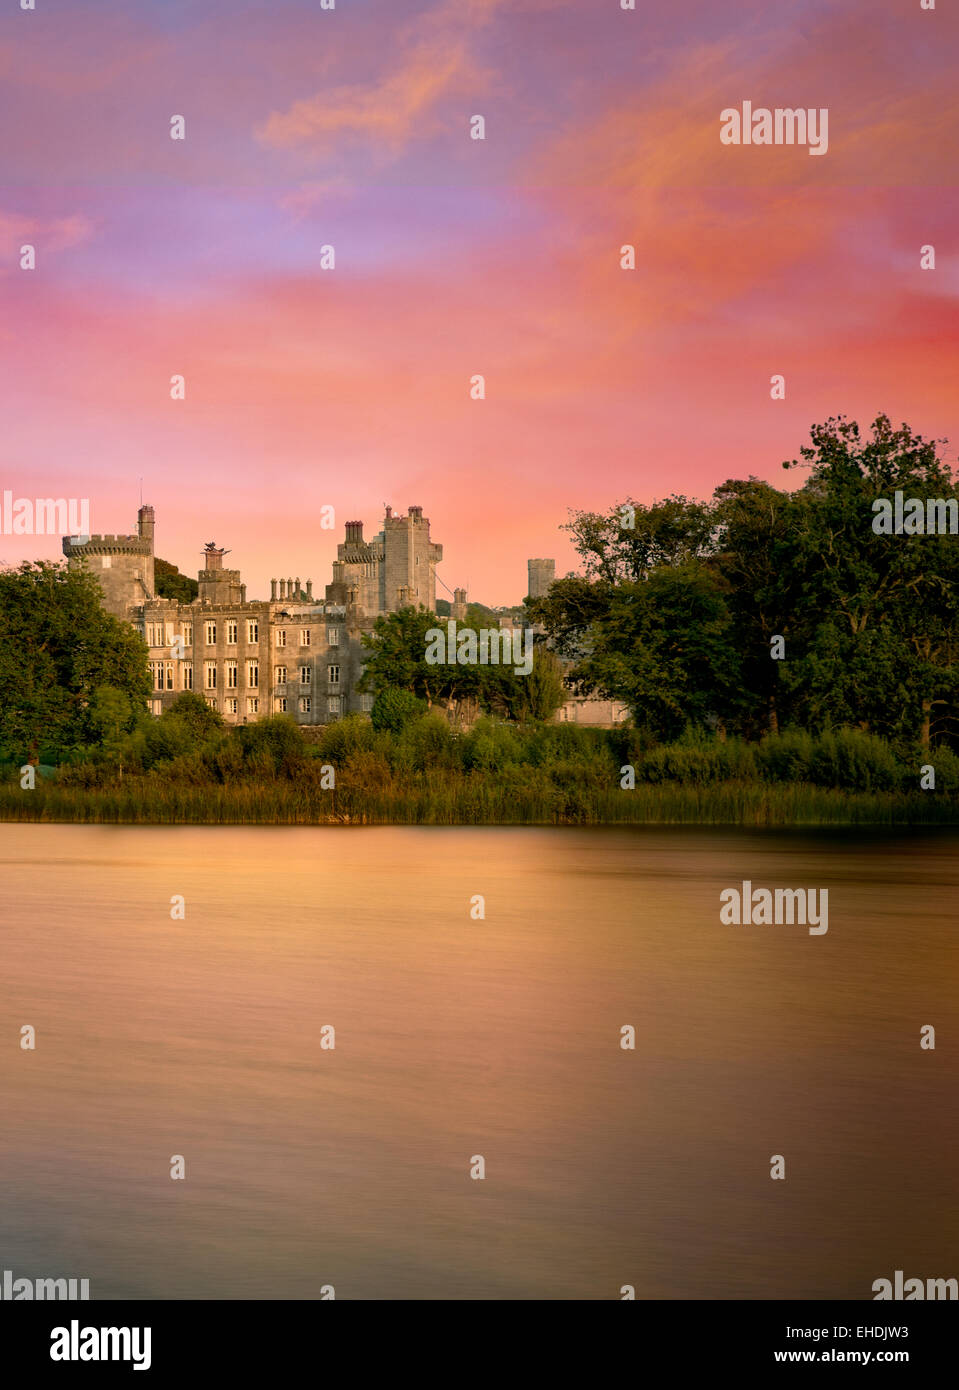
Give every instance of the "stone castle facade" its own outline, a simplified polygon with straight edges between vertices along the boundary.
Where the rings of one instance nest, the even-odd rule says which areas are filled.
[[[410,506],[405,517],[386,508],[381,531],[364,541],[362,521],[347,521],[324,599],[314,598],[312,581],[295,577],[272,579],[270,600],[249,600],[239,570],[223,566],[228,550],[207,543],[195,601],[185,602],[156,596],[153,506],[140,506],[136,534],[63,538],[63,550],[71,567],[84,566],[99,579],[105,609],[138,628],[149,648],[153,714],[160,715],[184,689],[199,693],[232,725],[282,713],[307,726],[326,724],[346,714],[370,712],[374,696],[357,691],[366,655],[361,638],[378,617],[409,605],[436,608],[436,568],[444,548],[430,539],[430,523],[419,506]],[[555,719],[612,728],[627,718],[625,705],[593,698],[570,696]],[[545,593],[556,576],[553,559],[529,559],[528,584],[531,597]],[[450,616],[462,621],[467,617],[467,590],[456,588]],[[501,616],[499,625],[512,628],[515,620]]]
[[[105,609],[138,628],[147,643],[153,690],[150,709],[159,716],[184,689],[199,693],[233,725],[280,713],[291,715],[301,725],[322,725],[349,713],[370,711],[373,697],[356,691],[366,654],[360,638],[380,616],[419,603],[435,611],[435,566],[442,558],[442,546],[430,540],[430,523],[419,507],[410,507],[407,516],[395,516],[387,507],[382,530],[368,542],[363,540],[363,522],[349,521],[323,600],[313,596],[311,579],[301,586],[299,577],[272,580],[270,600],[248,600],[239,570],[223,567],[226,551],[209,541],[198,577],[198,597],[190,603],[158,597],[155,590],[154,508],[140,507],[137,534],[63,538],[63,550],[71,567],[86,567],[100,581]]]

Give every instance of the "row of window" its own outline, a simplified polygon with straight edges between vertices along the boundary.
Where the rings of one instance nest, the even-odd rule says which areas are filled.
[[[174,624],[167,622],[147,622],[146,627],[146,640],[149,647],[169,646],[175,641]],[[225,624],[226,645],[237,645],[240,625],[238,621],[227,620]],[[205,645],[216,645],[218,625],[216,619],[204,622]],[[246,625],[246,644],[257,644],[259,640],[259,624],[257,620],[247,620]],[[193,646],[193,623],[184,623],[180,634],[183,646],[188,647]],[[299,647],[311,647],[311,628],[299,629]],[[339,645],[340,628],[327,628],[327,642],[329,646]],[[287,647],[287,631],[279,628],[276,632],[276,647],[283,648]]]
[[[327,666],[327,678],[330,685],[340,684],[340,666],[335,664]],[[312,668],[308,666],[300,666],[298,670],[299,676],[299,683],[303,685],[312,684]],[[275,669],[275,684],[280,687],[287,684],[287,667],[278,665]]]
[[[172,661],[157,661],[148,663],[154,690],[175,690],[175,667],[179,664],[182,668],[182,690],[193,690],[193,663],[179,663]],[[239,685],[239,661],[228,659],[223,662],[225,689],[237,689]],[[216,661],[206,661],[204,665],[204,689],[215,690],[218,686],[218,667]],[[248,660],[246,664],[246,688],[259,689],[259,660]],[[298,669],[300,686],[310,685],[312,681],[312,667],[301,665]],[[329,665],[326,670],[329,685],[338,685],[340,681],[340,665]],[[275,683],[277,687],[285,687],[287,683],[287,667],[281,666],[275,670]]]
[[[326,713],[331,716],[339,716],[342,712],[342,700],[340,696],[329,696],[326,702]],[[223,713],[237,715],[240,711],[240,699],[233,697],[228,697],[223,700]],[[247,697],[245,701],[245,711],[247,715],[258,715],[260,711],[260,697]],[[274,702],[274,713],[290,713],[291,702],[287,697],[275,697]],[[297,707],[300,714],[312,714],[312,698],[307,696],[298,698]],[[361,708],[368,713],[372,706],[372,696],[361,696]],[[162,701],[155,699],[152,703],[152,712],[157,716],[162,713]],[[214,709],[218,708],[217,697],[207,696],[207,703]],[[192,679],[190,686],[185,688],[192,688]],[[190,671],[192,678],[192,667]]]

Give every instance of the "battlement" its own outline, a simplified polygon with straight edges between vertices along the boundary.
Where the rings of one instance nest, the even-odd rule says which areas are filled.
[[[152,543],[135,534],[102,534],[84,538],[64,537],[62,543],[63,553],[68,556],[88,554],[115,553],[127,553],[141,555],[148,555],[152,553]]]
[[[429,518],[424,518],[422,506],[409,505],[408,514],[404,515],[399,513],[394,514],[392,507],[387,506],[385,510],[384,524],[388,527],[408,526],[411,524],[428,528],[430,524]]]
[[[271,608],[268,600],[251,600],[243,599],[235,601],[214,602],[208,599],[198,598],[189,603],[181,603],[180,606],[184,613],[191,611],[202,613],[204,617],[221,614],[248,613],[267,614]]]

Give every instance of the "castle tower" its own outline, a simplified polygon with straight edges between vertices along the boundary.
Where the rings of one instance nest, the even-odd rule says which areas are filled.
[[[458,621],[465,621],[467,616],[467,590],[464,588],[458,588],[454,590],[454,599],[451,605],[451,617]]]
[[[408,516],[394,516],[388,507],[386,512],[383,535],[383,561],[380,577],[380,603],[382,612],[391,612],[408,605],[425,607],[435,612],[435,565],[442,560],[443,546],[430,540],[430,520],[423,517],[422,506],[409,506]]]
[[[550,586],[555,581],[555,559],[531,558],[528,562],[528,597],[537,598],[545,596]]]
[[[383,528],[371,541],[364,540],[362,521],[347,521],[344,542],[338,545],[337,558],[333,565],[333,582],[326,587],[326,601],[338,603],[352,602],[370,619],[409,606],[423,605],[435,611],[435,566],[442,558],[442,546],[430,540],[430,519],[424,518],[421,507],[410,506],[408,516],[395,516],[390,507],[386,507]]]
[[[337,559],[333,564],[333,581],[326,588],[326,601],[341,603],[350,603],[360,606],[368,616],[377,616],[381,611],[379,604],[381,550],[376,543],[363,540],[363,520],[352,520],[345,523],[345,541],[337,546]]]
[[[215,542],[210,541],[203,551],[205,567],[198,572],[198,597],[200,601],[220,605],[230,605],[245,603],[245,586],[241,584],[239,570],[227,569],[223,567],[223,557],[229,551],[216,547]]]
[[[84,568],[95,576],[103,593],[103,607],[121,620],[130,618],[130,609],[154,598],[154,533],[155,517],[153,506],[141,506],[138,515],[138,529],[136,534],[110,534],[94,535],[85,540],[68,537],[62,538],[62,548],[70,569]]]

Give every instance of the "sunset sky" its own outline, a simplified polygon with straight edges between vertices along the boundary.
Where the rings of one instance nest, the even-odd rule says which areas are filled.
[[[560,573],[575,563],[561,527],[568,510],[682,492],[705,497],[725,478],[753,473],[783,485],[782,460],[796,456],[813,423],[839,413],[870,421],[880,410],[932,437],[949,436],[945,457],[954,464],[959,443],[959,4],[923,11],[918,0],[639,0],[634,13],[612,0],[343,0],[330,12],[312,0],[41,0],[27,13],[8,0],[0,17],[2,184],[0,188],[0,351],[3,392],[1,486],[17,495],[89,497],[94,531],[132,531],[140,493],[157,508],[157,552],[194,575],[206,540],[229,547],[252,597],[268,597],[270,575],[310,576],[321,594],[348,518],[378,531],[384,506],[422,505],[446,554],[438,576],[486,603],[516,603],[526,591],[526,557],[555,555]],[[806,148],[722,146],[719,113],[747,99],[755,106],[829,108],[829,153],[812,158]],[[0,537],[0,560],[60,555],[58,539]],[[23,243],[37,246],[37,270],[18,268]],[[337,532],[319,530],[320,506],[336,508]],[[470,400],[472,374],[486,375],[487,400]],[[622,244],[636,245],[637,270],[619,268]],[[771,374],[786,376],[786,400],[770,400]],[[186,401],[170,400],[172,374],[186,376]],[[487,140],[469,139],[470,117],[485,116]],[[186,141],[169,139],[172,115],[186,117]],[[322,245],[335,246],[336,270],[320,270]],[[919,269],[924,244],[935,246],[936,270]]]

